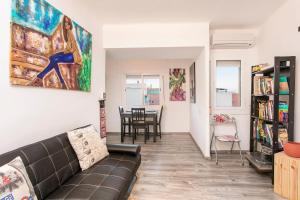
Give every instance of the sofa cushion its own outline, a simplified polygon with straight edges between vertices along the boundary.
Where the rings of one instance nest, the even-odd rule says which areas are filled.
[[[10,152],[0,155],[0,166],[5,164],[10,161],[19,156],[21,157],[24,163],[25,167],[30,179],[33,186],[38,199],[43,199],[74,175],[81,170],[75,152],[70,144],[66,133],[60,135],[20,148]]]
[[[22,160],[19,156],[13,160],[0,168],[0,199],[8,199],[26,199],[37,200],[33,187],[29,178]]]
[[[101,140],[100,135],[92,125],[86,127],[68,132],[68,137],[71,144],[78,158],[80,166],[82,170],[85,170],[89,168],[99,161],[106,157],[108,154],[107,148],[105,143]]]
[[[123,198],[126,193],[129,186],[140,164],[141,160],[141,155],[132,155],[124,153],[123,154],[117,153],[111,153],[109,156],[94,165],[90,168],[77,174],[64,184],[56,191],[50,195],[47,199],[51,200],[58,199],[87,199],[94,200],[98,199],[105,200],[115,200]]]

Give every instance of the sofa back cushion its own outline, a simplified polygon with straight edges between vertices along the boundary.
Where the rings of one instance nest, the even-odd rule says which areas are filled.
[[[33,186],[38,199],[43,199],[56,189],[67,180],[75,174],[80,170],[79,162],[75,153],[69,141],[66,133],[60,135],[20,148],[10,152],[0,155],[0,166],[4,165],[12,160],[17,157],[20,156],[24,163],[25,167]]]
[[[38,200],[35,194],[33,187],[29,178],[22,160],[19,156],[13,160],[5,165],[0,167],[0,199],[3,200],[19,199],[21,200],[23,199]]]
[[[79,161],[80,166],[82,170],[85,170],[89,168],[95,164],[109,155],[106,145],[102,139],[101,139],[100,135],[96,130],[93,125],[91,125],[86,127],[67,132],[68,137],[71,144],[76,154]]]

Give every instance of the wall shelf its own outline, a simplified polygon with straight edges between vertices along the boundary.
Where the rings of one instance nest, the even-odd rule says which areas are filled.
[[[250,164],[260,173],[266,173],[270,172],[274,175],[274,154],[283,150],[278,139],[280,129],[286,129],[288,134],[288,141],[294,141],[294,108],[295,76],[296,56],[290,57],[275,57],[275,66],[264,70],[252,73],[251,107],[250,130],[250,151],[246,156]],[[253,80],[261,78],[253,78],[258,76],[263,78],[265,77],[269,77],[273,79],[273,94],[262,94],[256,95],[254,89],[257,84],[258,83]],[[283,103],[283,98],[288,108],[288,119],[283,121],[279,120],[279,105]],[[288,77],[289,94],[280,94],[280,76],[284,76]],[[269,148],[273,154],[269,155],[264,153],[263,148]],[[262,114],[270,119],[263,119]],[[260,81],[258,85],[260,86]],[[260,106],[264,108],[263,110]]]
[[[268,173],[272,172],[272,162],[271,162],[267,160],[262,160],[265,158],[261,158],[262,156],[263,155],[258,152],[254,153],[255,152],[248,152],[245,157],[249,161],[250,165],[254,167],[257,171],[257,172],[262,173]],[[259,158],[260,160],[257,159]]]

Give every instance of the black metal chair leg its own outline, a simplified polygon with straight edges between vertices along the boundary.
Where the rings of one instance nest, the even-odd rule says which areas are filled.
[[[159,123],[159,130],[160,140],[162,136],[161,128],[161,125]]]
[[[123,125],[121,125],[121,143],[125,142],[124,141],[124,136],[123,129]]]
[[[134,144],[135,137],[135,133],[132,133],[132,143]]]
[[[130,136],[131,134],[131,126],[130,122],[128,126],[129,134]]]

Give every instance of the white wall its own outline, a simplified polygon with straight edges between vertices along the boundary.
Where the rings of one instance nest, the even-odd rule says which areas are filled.
[[[190,102],[189,95],[189,66],[194,62],[191,60],[173,60],[107,60],[106,81],[107,103],[107,128],[109,132],[120,132],[120,123],[118,107],[121,105],[126,106],[125,89],[126,74],[160,75],[162,78],[162,83],[163,94],[160,100],[164,107],[162,122],[162,132],[190,132],[190,110],[189,106]],[[183,102],[175,102],[169,101],[169,68],[184,68],[186,72],[186,95],[187,99]],[[160,106],[148,106],[149,109],[155,109],[159,110]]]
[[[300,6],[300,0],[289,0],[280,8],[262,25],[259,37],[259,62],[263,63],[267,62],[273,65],[274,63],[274,56],[297,56],[296,76],[295,107],[295,131],[296,140],[300,142],[300,89],[300,63],[300,34],[298,31],[298,27],[300,24],[300,14],[299,10]]]
[[[223,113],[231,115],[236,118],[238,128],[239,136],[241,139],[241,148],[244,150],[249,150],[250,132],[250,117],[251,95],[251,67],[257,63],[257,48],[243,49],[226,49],[212,50],[211,53],[211,110],[212,114],[216,114]],[[215,82],[216,82],[215,76],[216,70],[216,60],[241,60],[241,107],[233,108],[219,108],[215,106],[216,104]],[[219,150],[229,150],[231,146],[219,144],[218,147]],[[224,128],[220,126],[221,130],[217,130],[218,134],[224,132]]]
[[[10,0],[1,1],[0,11],[1,15],[0,26],[1,24],[0,37],[1,50],[0,59],[0,89],[1,93],[0,108],[0,136],[2,143],[0,147],[0,154],[24,145],[32,143],[80,126],[91,123],[96,125],[99,129],[99,123],[98,100],[100,95],[105,89],[105,69],[104,65],[105,59],[105,53],[102,48],[101,33],[100,25],[98,25],[96,20],[91,20],[91,18],[86,10],[86,6],[92,6],[85,2],[75,2],[71,0],[49,0],[54,6],[69,16],[93,34],[92,87],[90,93],[59,90],[11,86],[9,82],[9,62],[10,40]]]
[[[115,25],[103,25],[103,44],[104,48],[128,48],[161,47],[203,47],[207,42],[209,38],[208,32],[209,32],[209,23],[185,23],[159,24],[155,24],[147,23],[145,24],[137,24]]]
[[[161,47],[204,47],[196,62],[196,70],[197,78],[196,76],[197,92],[197,103],[191,106],[191,134],[195,140],[195,141],[206,157],[209,157],[209,23],[182,23],[178,24],[138,24],[116,25],[104,25],[103,30],[103,44],[104,48],[138,48]]]
[[[206,57],[209,57],[209,49],[204,49],[196,60],[195,65],[196,87],[196,103],[191,103],[191,134],[197,144],[201,149],[204,156],[206,157],[210,157],[209,147],[210,137],[209,114],[209,102],[210,98],[209,95],[210,91],[209,63],[209,59]]]

